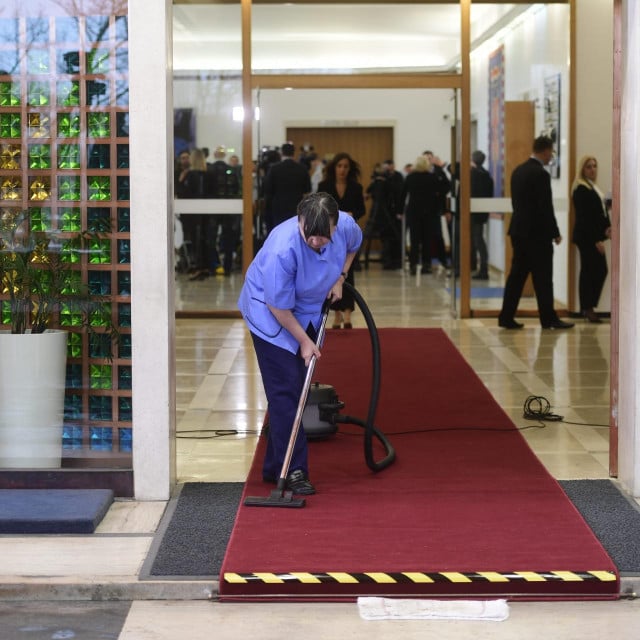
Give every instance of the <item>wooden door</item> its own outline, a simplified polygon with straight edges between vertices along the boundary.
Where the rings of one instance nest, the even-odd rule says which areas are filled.
[[[294,144],[298,151],[304,146],[311,147],[321,158],[330,157],[339,152],[346,152],[360,165],[361,173],[361,183],[365,191],[369,183],[375,164],[393,158],[393,127],[287,127],[286,134],[286,139]],[[366,200],[367,207],[366,215],[358,221],[363,229],[369,214],[370,201]]]
[[[505,148],[504,183],[505,197],[510,197],[510,180],[513,170],[531,155],[533,142],[535,135],[535,115],[533,101],[506,101],[504,105],[504,142]],[[507,233],[512,213],[507,213],[504,218],[505,269],[508,274],[512,259],[512,246]],[[534,295],[531,276],[529,276],[523,290],[523,296],[530,297]]]

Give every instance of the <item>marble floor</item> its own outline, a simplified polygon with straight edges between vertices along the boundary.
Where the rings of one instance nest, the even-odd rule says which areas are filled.
[[[143,595],[146,584],[141,574],[166,503],[115,502],[94,536],[17,537],[0,535],[0,599],[85,599],[96,596],[133,601],[118,636],[119,640],[227,638],[250,637],[268,640],[288,636],[321,639],[485,639],[568,639],[637,638],[640,621],[640,601],[632,597],[613,602],[569,602],[509,603],[509,619],[503,622],[406,620],[370,622],[360,618],[356,604],[220,604],[209,598],[211,585],[204,582],[187,586],[169,582],[156,586],[153,597]],[[451,310],[451,283],[444,271],[425,276],[383,271],[374,263],[369,270],[356,274],[356,286],[368,304],[379,327],[440,327],[446,332],[530,444],[550,473],[558,479],[608,478],[608,439],[610,324],[593,325],[579,319],[571,331],[542,330],[536,318],[524,318],[525,328],[520,331],[499,330],[495,318],[456,319]],[[177,472],[179,481],[243,481],[247,475],[266,405],[248,333],[240,320],[195,318],[176,321]],[[242,277],[234,273],[229,278],[215,277],[193,284],[178,275],[176,307],[181,310],[207,308],[233,308]],[[523,419],[523,404],[530,395],[546,397],[554,413],[564,416],[564,422],[543,423]],[[501,302],[487,289],[487,298],[473,300],[474,308],[496,308]],[[354,326],[365,326],[361,313],[353,316]],[[501,286],[501,278],[492,276],[488,288]],[[524,300],[521,309],[536,308],[532,300]]]

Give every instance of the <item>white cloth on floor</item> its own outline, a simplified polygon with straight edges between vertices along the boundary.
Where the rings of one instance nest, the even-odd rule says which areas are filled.
[[[397,599],[377,597],[359,597],[357,601],[360,615],[364,620],[409,619],[434,619],[503,621],[508,618],[509,612],[506,600],[502,599],[485,601],[479,600],[437,600],[415,599]]]

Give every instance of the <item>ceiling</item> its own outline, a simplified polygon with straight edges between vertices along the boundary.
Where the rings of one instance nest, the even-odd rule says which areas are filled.
[[[410,3],[294,4],[257,4],[251,8],[252,37],[252,68],[259,72],[280,71],[303,72],[401,69],[418,71],[441,72],[453,70],[459,61],[460,23],[460,6],[449,3]],[[174,71],[200,70],[237,71],[242,69],[241,38],[241,9],[239,3],[210,4],[174,4]],[[528,9],[532,5],[512,3],[471,5],[471,40],[477,43],[488,37]]]

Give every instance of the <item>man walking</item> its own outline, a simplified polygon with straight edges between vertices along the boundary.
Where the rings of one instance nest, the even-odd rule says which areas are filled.
[[[553,280],[553,243],[559,244],[562,239],[557,223],[552,201],[551,177],[544,167],[551,162],[553,155],[553,142],[549,137],[541,136],[534,140],[532,156],[513,171],[511,178],[511,194],[513,213],[508,233],[511,238],[513,253],[511,269],[505,285],[502,309],[498,321],[499,326],[506,329],[521,329],[524,325],[514,319],[526,279],[531,272],[541,325],[545,329],[570,329],[574,324],[560,320],[554,309]]]
[[[302,200],[303,196],[311,192],[311,181],[309,173],[305,167],[294,158],[296,148],[290,143],[284,143],[281,148],[282,160],[271,166],[266,176],[264,184],[264,190],[266,217],[268,221],[268,233],[274,227],[285,220],[297,214],[297,205]]]
[[[478,261],[479,267],[477,273],[473,275],[474,279],[488,280],[489,276],[488,271],[488,252],[484,234],[485,226],[489,217],[489,212],[473,212],[471,216],[472,267]],[[492,198],[494,194],[494,181],[490,174],[483,166],[486,156],[481,150],[477,150],[472,153],[471,178],[471,198]]]

